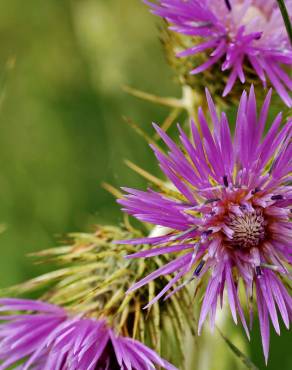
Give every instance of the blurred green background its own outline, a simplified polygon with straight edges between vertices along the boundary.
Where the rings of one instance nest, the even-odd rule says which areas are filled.
[[[168,111],[131,97],[122,92],[121,85],[126,84],[161,95],[179,95],[179,88],[173,83],[172,74],[165,61],[157,35],[157,19],[151,16],[140,0],[57,0],[39,1],[1,0],[0,6],[0,225],[5,230],[0,236],[0,286],[4,287],[24,280],[44,271],[45,267],[34,266],[25,254],[55,245],[66,232],[89,230],[94,223],[119,223],[122,219],[119,209],[111,195],[101,188],[101,182],[106,181],[116,186],[126,185],[143,186],[143,181],[123,164],[123,159],[130,159],[145,168],[159,174],[154,158],[146,143],[124,123],[122,116],[128,116],[141,125],[146,132],[152,134],[151,121],[162,122]],[[281,338],[272,335],[269,369],[292,370],[292,359],[289,351],[291,336],[284,328]],[[257,329],[249,349],[253,361],[261,368],[265,368]],[[241,368],[234,364],[229,369]],[[210,347],[210,357],[215,350]],[[242,331],[238,329],[235,334],[239,335]]]

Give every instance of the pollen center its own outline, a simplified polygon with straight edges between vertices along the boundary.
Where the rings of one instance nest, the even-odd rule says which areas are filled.
[[[245,210],[241,216],[237,215],[231,215],[227,217],[226,224],[232,232],[232,238],[229,234],[228,239],[229,244],[235,247],[244,248],[250,248],[258,246],[264,239],[266,234],[265,229],[266,222],[263,213],[260,209],[258,209],[252,212],[246,211]]]

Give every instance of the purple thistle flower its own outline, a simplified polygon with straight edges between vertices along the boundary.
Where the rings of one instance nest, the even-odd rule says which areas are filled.
[[[166,235],[140,240],[123,241],[122,243],[131,243],[144,242],[158,247],[129,256],[144,258],[170,253],[179,253],[176,258],[134,285],[130,290],[134,290],[162,275],[174,274],[173,278],[151,303],[157,300],[172,288],[166,298],[173,294],[180,288],[175,284],[187,273],[192,272],[192,279],[201,280],[203,276],[209,275],[199,321],[199,333],[208,314],[214,327],[217,304],[222,306],[224,298],[223,293],[227,291],[230,309],[236,324],[238,314],[248,336],[249,332],[240,300],[239,283],[243,283],[252,318],[252,297],[256,295],[264,353],[267,361],[269,348],[269,316],[277,333],[280,333],[276,306],[279,310],[287,329],[292,315],[292,301],[281,279],[292,279],[286,267],[292,263],[292,231],[291,220],[292,188],[291,184],[292,156],[291,136],[292,132],[292,120],[280,129],[282,114],[278,114],[266,135],[264,134],[272,90],[270,90],[258,116],[255,96],[253,86],[249,94],[243,93],[239,105],[234,136],[233,140],[225,113],[218,117],[211,97],[207,90],[207,100],[214,128],[211,132],[202,109],[199,109],[199,128],[191,124],[191,140],[178,125],[181,147],[177,146],[159,127],[155,125],[156,130],[169,149],[167,156],[156,147],[152,147],[163,171],[178,191],[159,193],[152,190],[142,191],[125,188],[128,194],[119,201],[125,211],[142,221],[166,227]]]
[[[177,54],[178,57],[184,57],[210,51],[210,57],[201,65],[192,70],[190,74],[198,74],[208,69],[217,63],[222,63],[222,71],[231,70],[230,75],[223,93],[225,97],[232,89],[237,79],[244,83],[246,79],[243,67],[247,64],[251,67],[265,86],[267,77],[287,106],[292,107],[292,100],[288,93],[292,88],[292,80],[285,71],[282,65],[292,66],[292,49],[280,11],[275,0],[208,0],[204,1],[196,0],[162,0],[155,2],[144,0],[151,8],[153,13],[166,19],[170,24],[170,29],[176,32],[196,39],[193,46]],[[287,0],[286,5],[292,17],[292,0]]]
[[[1,316],[0,335],[0,370],[7,369],[21,361],[24,363],[16,368],[22,370],[32,369],[37,370],[115,370],[121,369],[128,370],[143,370],[154,369],[159,366],[165,369],[176,370],[174,366],[163,360],[153,351],[140,342],[130,338],[116,335],[113,330],[109,328],[104,320],[95,320],[78,316],[72,317],[62,308],[39,301],[15,299],[0,299],[0,308],[1,312],[12,311],[23,311],[25,312]]]

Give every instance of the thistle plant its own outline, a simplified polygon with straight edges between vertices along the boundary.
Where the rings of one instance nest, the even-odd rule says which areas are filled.
[[[160,358],[155,352],[136,340],[117,335],[113,330],[109,328],[104,320],[95,320],[80,316],[72,316],[60,307],[39,301],[15,299],[1,299],[1,311],[17,310],[25,312],[9,317],[7,322],[1,326],[1,334],[2,338],[1,345],[1,359],[4,360],[1,368],[5,369],[23,359],[27,359],[21,368],[26,369],[61,369],[68,368],[72,369],[89,370],[96,369],[101,370],[123,368],[139,368],[143,369],[152,368],[156,365],[172,370],[176,368]]]
[[[292,63],[292,47],[279,8],[274,0],[263,1],[259,0],[238,0],[228,1],[214,0],[204,2],[195,0],[168,0],[155,2],[143,1],[151,7],[153,13],[163,18],[168,22],[170,30],[182,36],[180,44],[176,44],[176,56],[180,58],[195,56],[192,60],[193,64],[190,68],[190,74],[194,75],[203,74],[200,78],[193,81],[201,86],[207,81],[211,84],[209,70],[212,75],[219,76],[222,86],[226,77],[227,79],[225,86],[221,93],[224,96],[228,95],[233,88],[237,79],[243,84],[247,81],[260,81],[265,88],[270,83],[286,104],[291,108],[292,102],[288,92],[291,88],[291,80],[287,72]],[[288,15],[292,17],[292,2],[287,0]],[[196,82],[201,79],[201,83]]]
[[[276,304],[288,329],[292,310],[292,300],[285,287],[285,280],[290,278],[288,267],[291,263],[291,176],[292,160],[291,151],[292,119],[279,131],[282,119],[281,113],[275,118],[269,131],[263,135],[270,102],[271,92],[267,95],[258,118],[256,100],[253,87],[248,95],[244,92],[240,100],[236,122],[234,138],[232,138],[227,117],[224,113],[218,118],[211,96],[206,92],[213,129],[211,133],[202,110],[199,111],[199,127],[191,123],[191,141],[183,130],[178,126],[180,146],[176,145],[171,138],[156,125],[156,130],[167,146],[169,151],[166,155],[155,147],[153,149],[162,170],[177,190],[169,194],[152,190],[144,191],[126,188],[127,195],[119,201],[125,211],[142,221],[166,227],[169,231],[159,238],[149,238],[147,243],[156,247],[146,251],[139,251],[129,257],[136,258],[144,258],[172,253],[178,254],[173,260],[134,285],[131,290],[136,289],[164,274],[176,274],[151,303],[168,292],[167,298],[176,293],[179,288],[173,287],[181,278],[191,272],[191,279],[196,279],[199,285],[204,276],[209,275],[199,321],[199,333],[208,314],[214,328],[218,302],[223,303],[225,288],[227,293],[232,316],[237,324],[237,313],[249,338],[249,331],[240,301],[240,284],[243,284],[251,314],[253,309],[252,303],[256,294],[265,357],[267,362],[269,346],[269,316],[278,335],[280,331],[276,309]],[[126,242],[136,244],[136,240]]]
[[[124,212],[141,222],[133,227],[126,215],[123,225],[97,225],[92,232],[71,233],[63,245],[33,254],[37,262],[53,266],[51,271],[1,291],[0,304],[0,369],[108,370],[193,369],[195,365],[190,363],[186,347],[194,353],[196,367],[205,370],[198,359],[206,344],[201,334],[208,315],[212,331],[218,325],[218,311],[230,312],[235,323],[241,322],[247,337],[251,338],[254,316],[259,319],[264,357],[268,363],[270,322],[280,336],[279,315],[288,329],[292,315],[292,300],[290,293],[292,254],[291,234],[292,178],[292,129],[289,67],[292,62],[292,49],[290,37],[292,2],[249,0],[208,1],[186,0],[144,1],[153,13],[163,19],[160,35],[167,59],[174,68],[182,88],[182,98],[162,98],[130,88],[125,89],[135,96],[172,108],[169,116],[161,126],[156,124],[153,138],[144,133],[142,128],[128,121],[149,142],[164,176],[159,178],[128,161],[129,166],[145,178],[152,185],[146,191],[123,187],[121,192],[109,185],[105,186],[118,198]],[[248,369],[258,369],[219,328],[222,338]],[[172,138],[166,131],[184,109],[187,113],[188,123],[183,129],[179,124]],[[270,90],[263,94],[261,90],[271,86]],[[282,114],[275,102],[280,102]],[[212,339],[208,332],[208,347]],[[237,111],[236,118],[229,113]]]
[[[145,289],[126,295],[125,293],[137,279],[144,276],[168,262],[167,257],[156,257],[151,264],[147,264],[142,260],[127,260],[124,256],[134,252],[134,247],[130,245],[122,248],[114,243],[115,240],[142,235],[140,231],[134,229],[128,230],[124,227],[104,226],[97,226],[94,233],[77,233],[68,236],[71,242],[69,246],[63,246],[42,251],[34,255],[40,261],[57,264],[59,268],[53,271],[8,289],[7,294],[26,294],[30,292],[41,292],[40,299],[49,303],[63,307],[71,312],[80,313],[92,319],[104,320],[120,334],[145,342],[160,353],[165,353],[176,362],[184,359],[182,334],[189,329],[194,333],[196,323],[192,314],[192,298],[188,291],[183,291],[168,304],[155,304],[152,310],[142,310],[155,296],[162,287],[169,282],[169,277],[163,277],[157,284],[151,283],[146,285]],[[176,350],[175,357],[171,353],[171,348],[163,345],[166,333],[172,333],[173,339],[170,347],[174,346]],[[139,248],[146,249],[142,243]]]

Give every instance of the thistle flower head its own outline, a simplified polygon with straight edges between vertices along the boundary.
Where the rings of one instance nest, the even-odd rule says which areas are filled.
[[[178,362],[182,363],[184,358],[183,343],[180,335],[174,333],[184,333],[188,327],[194,327],[194,317],[190,314],[192,300],[190,294],[186,291],[181,291],[178,296],[168,303],[158,302],[149,310],[142,310],[143,306],[147,305],[167,282],[166,276],[148,284],[140,290],[128,295],[124,294],[136,280],[148,274],[153,268],[157,268],[168,261],[167,256],[156,257],[149,265],[142,260],[126,260],[124,255],[135,252],[135,248],[130,245],[124,248],[115,244],[113,240],[131,238],[142,234],[138,230],[109,226],[96,226],[93,233],[77,233],[69,235],[70,241],[68,245],[50,249],[37,253],[38,261],[54,263],[59,267],[55,270],[4,291],[6,295],[16,294],[21,295],[34,291],[40,291],[46,288],[42,299],[55,305],[62,306],[73,312],[81,312],[91,319],[96,320],[103,318],[120,334],[127,337],[136,339],[150,346],[174,363]],[[172,333],[177,351],[174,356],[171,345],[166,346],[163,337]],[[142,243],[138,248],[145,249]]]
[[[135,370],[144,369],[155,369],[157,365],[165,369],[176,370],[173,366],[159,357],[155,352],[136,340],[117,335],[107,324],[104,320],[95,320],[77,316],[72,316],[59,307],[39,301],[12,299],[0,299],[0,310],[5,312],[18,311],[19,313],[1,316],[1,320],[6,320],[0,326],[0,350],[1,370],[7,369],[21,361],[23,363],[17,368],[24,370],[30,369],[39,370],[49,369],[60,370],[102,370],[131,369]]]
[[[169,231],[159,238],[148,238],[148,244],[160,247],[136,253],[131,257],[147,257],[173,253],[179,254],[175,258],[136,284],[132,289],[136,289],[162,275],[174,273],[174,276],[157,297],[164,295],[181,278],[188,273],[199,282],[205,275],[208,281],[199,321],[199,332],[208,314],[214,327],[217,304],[224,301],[223,291],[227,291],[230,309],[235,323],[238,314],[248,336],[249,332],[240,300],[240,292],[244,286],[251,311],[254,295],[256,295],[264,352],[267,360],[269,345],[269,316],[277,333],[280,331],[276,307],[277,306],[285,324],[288,328],[292,312],[292,300],[288,293],[282,280],[291,278],[287,268],[292,263],[291,222],[292,189],[291,185],[292,155],[291,137],[292,131],[292,120],[280,129],[282,118],[279,113],[268,131],[264,135],[271,94],[270,90],[258,116],[256,102],[253,87],[248,95],[244,91],[239,105],[234,136],[232,136],[226,115],[218,117],[212,99],[207,91],[207,98],[214,129],[210,130],[203,112],[199,110],[199,128],[191,123],[191,140],[179,126],[180,146],[178,146],[156,125],[157,132],[170,150],[166,155],[156,147],[152,147],[163,171],[177,190],[170,193],[157,192],[153,190],[143,191],[125,188],[128,194],[119,201],[125,211],[142,221],[163,226]],[[168,296],[177,291],[175,286]],[[124,242],[135,244],[136,240]]]
[[[229,71],[229,76],[222,95],[225,96],[232,90],[237,78],[244,84],[251,71],[266,87],[267,83],[272,84],[285,103],[291,108],[292,101],[289,95],[292,86],[292,82],[285,70],[285,65],[289,68],[292,63],[292,49],[280,11],[275,0],[209,0],[205,1],[191,0],[160,0],[156,2],[145,0],[143,1],[151,7],[153,13],[167,20],[172,31],[185,36],[188,40],[186,49],[177,53],[177,57],[186,57],[203,55],[203,59],[198,58],[199,64],[189,72],[194,75],[205,73],[211,69],[213,76],[217,69],[221,71]],[[292,17],[292,0],[286,1],[289,13]]]

